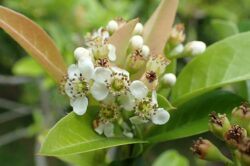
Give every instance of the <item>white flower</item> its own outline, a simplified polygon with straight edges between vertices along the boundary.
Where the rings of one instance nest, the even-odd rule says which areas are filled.
[[[171,87],[175,85],[176,81],[176,76],[172,73],[167,73],[163,75],[162,79],[163,83],[164,83],[169,86],[171,86]]]
[[[113,44],[108,44],[107,46],[109,51],[108,56],[109,60],[111,61],[115,61],[116,59],[116,50],[115,46],[111,45]]]
[[[141,49],[143,45],[144,41],[142,37],[143,36],[137,35],[134,36],[130,39],[131,47],[136,50],[137,49]]]
[[[144,29],[142,24],[141,23],[137,23],[134,29],[133,34],[137,34],[141,35],[143,33],[143,29]]]
[[[135,116],[131,117],[130,119],[131,123],[136,124],[147,123],[150,119],[154,124],[158,125],[161,125],[166,123],[169,119],[170,115],[169,114],[166,110],[162,108],[158,108],[157,97],[156,91],[153,91],[152,93],[152,97],[150,98],[145,96],[145,97],[140,100],[137,100],[135,106]]]
[[[194,41],[187,43],[184,50],[187,52],[189,52],[193,55],[198,55],[203,53],[204,51],[205,53],[206,48],[206,44],[204,42],[200,41]]]
[[[114,124],[110,123],[111,122],[106,123],[100,122],[98,126],[98,128],[97,126],[94,130],[100,135],[104,134],[106,137],[114,137]]]
[[[83,61],[83,60],[78,63],[78,65],[72,64],[74,65],[69,66],[68,71],[68,77],[64,87],[65,87],[65,92],[70,98],[70,103],[73,108],[73,110],[76,114],[81,115],[82,115],[86,112],[88,104],[88,100],[86,96],[88,94],[89,90],[89,81],[92,77],[94,72],[94,66],[91,60],[87,58]]]
[[[108,22],[107,27],[106,27],[109,32],[113,32],[117,30],[118,28],[118,23],[114,20],[112,20]]]

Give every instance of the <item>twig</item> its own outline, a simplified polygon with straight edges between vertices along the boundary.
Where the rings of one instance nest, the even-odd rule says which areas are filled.
[[[0,147],[15,141],[22,138],[26,137],[28,134],[27,129],[25,128],[21,128],[23,129],[18,129],[16,130],[1,136],[0,137]]]
[[[32,77],[16,76],[12,76],[0,75],[0,84],[5,84],[12,85],[23,84],[31,81],[34,80]]]

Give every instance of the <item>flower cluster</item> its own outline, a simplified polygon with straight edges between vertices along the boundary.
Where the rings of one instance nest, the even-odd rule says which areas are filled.
[[[85,38],[85,47],[76,48],[74,52],[76,63],[69,66],[67,76],[63,82],[64,91],[70,99],[70,104],[77,115],[82,115],[86,112],[88,105],[90,99],[99,103],[99,110],[93,124],[95,130],[99,135],[103,134],[107,137],[112,137],[116,135],[114,131],[116,126],[121,126],[124,136],[130,137],[134,136],[131,125],[144,124],[150,122],[157,125],[162,125],[168,122],[170,115],[166,109],[159,107],[157,100],[157,89],[159,80],[164,72],[166,67],[169,63],[165,56],[160,54],[152,54],[149,47],[144,43],[143,34],[143,24],[137,23],[135,27],[126,52],[125,61],[117,65],[118,58],[115,46],[108,42],[110,37],[123,26],[127,23],[121,19],[109,21],[106,27],[102,27],[92,33],[87,34]]]

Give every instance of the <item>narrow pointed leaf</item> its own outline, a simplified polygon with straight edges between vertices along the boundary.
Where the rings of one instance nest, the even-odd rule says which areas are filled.
[[[135,26],[138,21],[138,19],[133,19],[119,29],[109,38],[108,42],[116,47],[116,52],[117,56],[116,63],[119,66],[123,65],[126,57],[126,52],[129,45],[130,38],[132,37],[133,31]]]
[[[153,54],[159,54],[163,53],[164,48],[171,31],[175,17],[178,4],[178,0],[162,0],[160,4],[150,18],[145,25],[144,32],[143,37],[144,35],[145,43],[148,44]]]
[[[84,153],[107,148],[117,146],[129,144],[140,143],[145,143],[145,141],[133,139],[123,138],[108,138],[99,135],[94,132],[92,125],[91,117],[87,114],[83,116],[79,116],[72,112],[58,122],[49,132],[41,148],[41,155],[55,156],[68,155]],[[92,109],[88,111],[93,111]]]
[[[64,62],[61,55],[60,55],[59,51],[52,40],[44,30],[43,30],[36,24],[28,18],[10,9],[0,6],[0,27],[4,30],[34,58],[36,60],[47,70],[47,72],[51,74],[56,81],[60,81],[62,77],[65,73],[66,69]]]

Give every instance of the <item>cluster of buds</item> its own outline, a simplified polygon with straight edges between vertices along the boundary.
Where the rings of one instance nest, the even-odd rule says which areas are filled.
[[[213,111],[210,115],[209,128],[212,133],[217,137],[226,143],[227,145],[234,154],[231,155],[235,157],[233,161],[227,158],[220,152],[216,146],[209,141],[204,139],[200,139],[196,141],[191,149],[194,153],[198,155],[202,159],[212,161],[221,161],[225,163],[233,165],[234,164],[239,163],[243,166],[250,165],[250,137],[249,133],[250,117],[249,118],[250,112],[250,108],[248,107],[248,103],[244,103],[239,106],[233,109],[232,114],[231,123],[225,114],[217,114]]]
[[[171,32],[168,44],[170,54],[170,58],[172,59],[174,58],[178,58],[190,56],[194,56],[202,54],[206,49],[206,45],[204,42],[200,41],[192,41],[185,44],[184,43],[186,35],[185,34],[185,28],[183,24],[179,23],[174,26]]]
[[[85,43],[84,47],[79,47],[75,49],[74,54],[76,63],[69,66],[67,75],[62,82],[63,91],[70,99],[70,104],[77,115],[82,115],[87,111],[88,103],[98,103],[99,110],[93,122],[93,129],[99,134],[108,137],[118,136],[116,128],[120,129],[123,136],[130,137],[134,137],[137,132],[133,132],[134,125],[150,123],[157,125],[162,125],[168,122],[170,115],[167,110],[159,106],[157,100],[157,93],[159,81],[163,79],[169,86],[175,85],[176,77],[172,74],[164,75],[165,69],[169,62],[164,55],[151,53],[150,48],[144,43],[143,34],[144,27],[141,23],[137,23],[135,27],[127,49],[124,61],[119,60],[120,56],[117,56],[116,47],[109,42],[110,37],[126,24],[126,21],[120,19],[109,21],[106,27],[102,27],[92,33],[88,33],[85,38]]]

